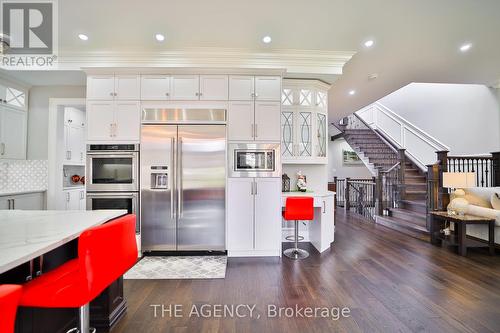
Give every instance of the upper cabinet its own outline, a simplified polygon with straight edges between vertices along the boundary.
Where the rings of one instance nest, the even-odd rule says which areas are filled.
[[[23,110],[27,110],[27,90],[11,86],[7,84],[0,84],[0,104],[8,106],[14,108]]]
[[[288,164],[298,163],[299,164],[326,164],[328,161],[327,157],[328,151],[328,112],[327,105],[329,85],[317,80],[297,80],[289,79],[283,81],[283,85],[281,101],[282,105],[281,120],[281,145],[282,159],[283,163]]]
[[[241,100],[280,101],[281,95],[281,77],[277,76],[229,76],[229,99],[234,101]]]
[[[200,75],[200,82],[199,80],[200,88],[200,100],[222,100],[220,101],[228,100],[229,91],[228,86],[228,75]]]
[[[140,103],[137,101],[89,101],[87,104],[87,141],[94,142],[106,141],[139,142],[140,138]]]
[[[93,75],[88,77],[87,82],[87,99],[92,100],[139,100],[140,96],[140,75]]]
[[[176,100],[198,100],[200,96],[199,81],[199,75],[175,75],[171,77],[171,99]]]
[[[170,88],[171,80],[170,76],[166,75],[141,75],[141,100],[170,100]]]
[[[26,159],[27,124],[27,111],[5,106],[0,106],[0,159]]]
[[[85,163],[85,126],[86,122],[85,117],[85,112],[75,108],[69,107],[64,110],[64,139],[65,147],[64,164],[74,164],[81,165]]]

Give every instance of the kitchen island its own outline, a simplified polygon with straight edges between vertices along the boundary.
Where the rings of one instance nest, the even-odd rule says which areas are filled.
[[[335,226],[334,221],[334,200],[335,192],[329,191],[322,192],[282,192],[282,207],[285,207],[287,197],[299,196],[312,197],[314,198],[314,221],[306,221],[307,231],[300,230],[299,234],[304,237],[304,241],[310,241],[313,246],[321,253],[330,248],[330,244],[334,241]],[[293,235],[293,228],[284,228],[283,233],[283,241],[287,241],[285,237]]]
[[[67,211],[43,211],[1,210],[0,218],[0,284],[10,283],[15,284],[21,284],[55,268],[77,256],[77,240],[80,234],[87,229],[107,222],[128,213],[125,210]],[[49,309],[27,308],[21,307],[18,312],[16,327],[16,332],[28,333],[41,332],[63,332],[76,325],[77,313],[75,309]],[[115,324],[127,310],[123,296],[123,283],[121,277],[91,303],[91,325],[106,331]]]

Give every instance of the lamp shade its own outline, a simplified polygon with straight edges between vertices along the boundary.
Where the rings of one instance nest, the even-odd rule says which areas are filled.
[[[474,172],[443,172],[443,187],[448,188],[461,188],[476,187],[476,176]]]

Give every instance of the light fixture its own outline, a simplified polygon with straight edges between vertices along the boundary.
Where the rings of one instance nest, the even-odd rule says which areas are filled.
[[[263,42],[267,44],[271,43],[272,40],[270,36],[264,36],[262,39]]]
[[[442,183],[444,188],[452,188],[456,190],[452,193],[454,197],[449,204],[447,208],[449,216],[450,215],[456,214],[463,215],[466,213],[468,202],[464,197],[465,195],[463,188],[474,187],[476,186],[476,172],[442,172]]]
[[[165,40],[165,36],[162,34],[159,33],[155,34],[155,39],[160,42],[164,41]]]
[[[78,34],[78,38],[84,41],[87,41],[89,38],[87,35],[83,34]]]
[[[472,44],[470,43],[466,43],[460,46],[460,51],[462,52],[466,52],[470,50],[472,46]]]
[[[356,91],[354,90],[350,90],[349,92],[349,96],[350,95],[352,96],[356,94]]]
[[[374,41],[372,40],[368,40],[364,42],[364,46],[367,48],[369,48],[373,46],[374,45]]]

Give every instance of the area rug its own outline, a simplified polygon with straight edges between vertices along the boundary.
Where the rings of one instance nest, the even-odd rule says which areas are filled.
[[[124,275],[124,279],[220,279],[225,278],[227,262],[227,256],[146,256],[141,260]]]

